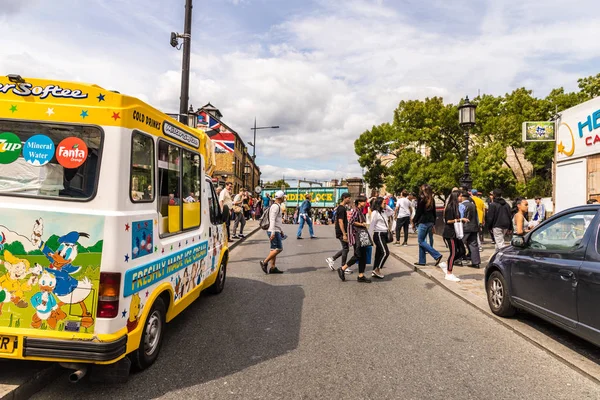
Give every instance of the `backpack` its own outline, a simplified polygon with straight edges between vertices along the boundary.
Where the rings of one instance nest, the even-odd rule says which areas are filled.
[[[274,206],[276,204],[273,204],[265,209],[262,216],[261,217],[259,223],[260,228],[264,230],[268,230],[270,225],[270,208]]]

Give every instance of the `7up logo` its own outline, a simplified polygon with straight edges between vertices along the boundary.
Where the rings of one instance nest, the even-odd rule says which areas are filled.
[[[0,164],[9,164],[17,160],[21,153],[22,145],[21,141],[19,137],[13,133],[9,132],[0,133]]]

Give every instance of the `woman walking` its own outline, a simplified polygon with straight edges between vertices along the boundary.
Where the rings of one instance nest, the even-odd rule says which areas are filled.
[[[338,269],[338,274],[341,280],[345,282],[345,271],[354,264],[358,262],[359,267],[358,282],[371,283],[371,280],[364,276],[364,274],[366,267],[366,258],[367,256],[365,247],[361,247],[360,236],[368,235],[366,220],[366,215],[362,213],[367,201],[366,196],[358,196],[355,201],[355,206],[352,211],[350,219],[348,223],[348,235],[349,245],[354,247],[354,253],[350,260],[345,265]]]
[[[442,259],[442,255],[429,244],[425,240],[428,235],[432,232],[436,219],[436,214],[435,201],[433,197],[433,193],[431,188],[428,184],[423,184],[420,189],[420,195],[418,200],[414,219],[414,223],[417,227],[419,250],[419,262],[414,264],[420,266],[425,265],[427,252],[435,259],[435,266],[437,266]]]
[[[513,235],[523,236],[531,230],[529,223],[527,219],[528,207],[528,203],[526,199],[522,198],[516,198],[513,203],[512,213],[513,217],[512,219],[513,227]]]
[[[452,192],[450,195],[443,214],[445,225],[444,224],[443,238],[450,252],[448,259],[447,264],[441,263],[440,266],[445,274],[445,279],[451,281],[458,282],[461,280],[453,274],[453,267],[456,260],[461,258],[464,256],[463,251],[464,247],[460,246],[460,239],[457,237],[454,224],[458,222],[468,222],[468,218],[461,218],[458,207],[463,197],[459,196],[457,192]]]
[[[380,197],[372,203],[372,215],[371,222],[369,226],[369,232],[376,247],[372,276],[379,279],[385,278],[381,271],[390,253],[388,247],[389,217],[393,215],[393,210],[383,204],[384,199]]]

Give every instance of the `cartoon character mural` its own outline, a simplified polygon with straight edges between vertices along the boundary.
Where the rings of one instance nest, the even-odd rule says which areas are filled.
[[[36,311],[32,318],[31,326],[34,328],[40,328],[45,320],[48,326],[53,329],[56,327],[58,315],[58,304],[54,296],[53,292],[56,286],[56,278],[46,271],[44,271],[41,276],[39,283],[39,287],[40,291],[35,294],[31,297],[31,305]]]
[[[59,301],[57,312],[57,320],[66,319],[67,315],[61,307],[66,304],[79,304],[82,311],[81,325],[85,328],[92,326],[94,323],[94,318],[87,308],[84,301],[91,293],[93,285],[89,278],[84,277],[80,280],[75,279],[72,275],[80,270],[81,267],[72,265],[72,263],[78,255],[78,250],[77,243],[81,237],[89,238],[88,233],[72,231],[63,236],[58,239],[59,247],[55,250],[49,248],[41,238],[43,234],[43,218],[38,218],[35,222],[31,239],[32,243],[38,247],[50,262],[49,266],[45,268],[56,278],[56,282],[53,292],[57,297]]]
[[[37,283],[37,277],[42,273],[42,267],[37,263],[33,269],[30,269],[30,264],[27,259],[17,258],[10,251],[4,250],[4,267],[8,270],[6,274],[0,277],[0,287],[3,289],[0,295],[0,315],[2,312],[3,303],[12,302],[19,308],[27,308],[28,304],[25,298],[25,292],[30,291],[33,284]],[[29,275],[33,275],[26,281],[24,281]]]
[[[132,295],[129,312],[129,316],[127,321],[127,325],[128,333],[135,329],[138,325],[141,312],[142,308],[141,301],[140,297],[138,293]]]

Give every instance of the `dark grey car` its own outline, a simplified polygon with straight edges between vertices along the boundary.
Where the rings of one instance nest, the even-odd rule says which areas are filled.
[[[600,267],[599,218],[600,205],[587,205],[566,210],[545,221],[525,236],[512,238],[511,245],[496,252],[489,262],[485,275],[485,283],[489,306],[494,314],[505,317],[512,316],[517,308],[528,311],[593,343],[600,346]]]

